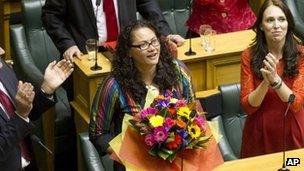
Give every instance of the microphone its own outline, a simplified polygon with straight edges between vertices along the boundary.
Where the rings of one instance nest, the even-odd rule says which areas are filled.
[[[189,56],[196,55],[196,52],[192,51],[192,33],[190,29],[189,32],[189,50],[183,54],[187,55],[185,56]],[[188,17],[189,19],[192,12],[192,5],[194,0],[190,0],[189,3],[188,7],[189,5],[189,13]]]
[[[99,67],[97,61],[98,45],[98,31],[97,24],[96,25],[97,35],[95,47],[96,47],[95,52],[95,62],[94,67],[93,65],[90,69],[94,71],[99,70],[103,69],[102,68],[100,65]],[[96,0],[96,10],[95,14],[96,22],[97,23],[97,12],[99,7],[101,3],[101,0]]]
[[[33,134],[31,135],[31,139],[39,144],[45,149],[52,155],[53,155],[52,151],[45,146],[40,139],[40,138]]]
[[[101,2],[101,0],[96,0],[96,6],[99,7]]]
[[[286,143],[286,133],[285,128],[286,130],[285,126],[286,128],[286,116],[289,110],[290,106],[294,101],[295,100],[295,96],[294,94],[290,94],[288,99],[288,103],[287,107],[283,116],[283,159],[282,168],[278,169],[278,171],[290,171],[287,167],[286,169],[286,165],[285,163],[286,159],[285,159]]]

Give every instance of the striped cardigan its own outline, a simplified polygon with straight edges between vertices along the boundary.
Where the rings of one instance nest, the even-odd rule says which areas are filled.
[[[121,127],[123,118],[126,113],[133,115],[141,111],[143,106],[136,102],[130,94],[123,90],[123,89],[114,77],[110,76],[103,80],[103,81],[98,87],[91,110],[90,118],[89,131],[90,140],[92,141],[100,155],[104,155],[109,145],[109,141],[121,132]],[[175,89],[175,98],[183,98],[190,102],[194,101],[195,99],[191,82],[191,78],[185,64],[180,61],[176,60],[174,62],[176,65],[176,70],[179,74],[178,75],[178,84],[172,88]]]

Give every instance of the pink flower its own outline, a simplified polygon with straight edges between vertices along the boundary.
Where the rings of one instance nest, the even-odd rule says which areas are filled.
[[[201,116],[196,116],[193,121],[194,123],[200,127],[200,129],[204,131],[205,129],[206,131],[205,123],[205,119]]]
[[[150,147],[152,147],[155,143],[155,142],[154,138],[152,134],[147,134],[145,137],[145,143]]]
[[[186,100],[182,99],[183,100],[178,100],[175,105],[176,108],[185,107],[187,106],[187,104]]]
[[[146,118],[150,115],[153,115],[157,113],[157,109],[151,107],[147,107],[149,108],[143,109],[140,113],[140,115],[141,119],[145,119]]]
[[[165,118],[165,121],[164,126],[169,129],[166,130],[169,130],[175,123],[175,121],[173,119],[169,118]]]
[[[154,136],[154,140],[157,142],[164,142],[168,136],[168,133],[163,126],[159,126],[161,127],[156,127],[154,130],[153,134]]]

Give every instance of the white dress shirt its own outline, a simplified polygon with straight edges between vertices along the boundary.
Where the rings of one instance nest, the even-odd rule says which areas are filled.
[[[23,168],[29,165],[30,163],[30,162],[26,160],[22,157],[21,156],[22,168]],[[8,93],[4,86],[3,85],[1,81],[0,82],[0,90],[1,90],[10,98],[11,98]],[[0,108],[1,106],[2,110],[6,112],[8,119],[9,117],[9,115],[8,115],[6,110],[2,104],[0,102]],[[17,114],[17,115],[25,121],[29,123],[29,118],[24,118]]]
[[[103,0],[101,0],[100,6],[98,7],[98,11],[96,5],[96,0],[91,0],[92,2],[93,7],[95,16],[97,21],[97,27],[99,39],[99,43],[101,43],[106,42],[107,38],[107,30],[105,14],[103,10]],[[114,0],[114,5],[116,14],[118,30],[119,30],[120,26],[119,26],[118,9],[117,0]],[[96,13],[97,11],[97,15]]]

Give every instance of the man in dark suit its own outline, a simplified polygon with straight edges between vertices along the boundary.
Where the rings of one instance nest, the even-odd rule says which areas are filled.
[[[71,62],[64,59],[56,63],[55,61],[49,64],[45,71],[43,83],[41,84],[41,88],[34,88],[30,83],[18,81],[12,69],[0,58],[0,170],[3,171],[20,171],[19,170],[31,167],[34,162],[31,153],[29,144],[27,144],[30,133],[34,126],[30,120],[36,120],[42,113],[55,104],[57,98],[53,96],[54,92],[62,83],[71,74],[73,70]],[[0,48],[0,55],[4,54],[3,48]]]
[[[42,20],[48,33],[56,46],[63,55],[64,58],[73,61],[73,57],[80,57],[81,52],[86,53],[85,46],[85,41],[89,39],[98,37],[100,42],[106,42],[110,31],[105,28],[116,29],[114,26],[116,23],[112,26],[107,26],[106,10],[104,4],[106,0],[46,0],[45,5],[42,10]],[[144,19],[152,22],[160,31],[160,32],[170,40],[174,42],[179,46],[185,41],[180,35],[172,35],[168,24],[165,20],[157,3],[156,0],[113,0],[115,11],[113,15],[118,14],[114,18],[118,19],[118,26],[121,30],[129,23],[137,20],[136,13],[138,11]],[[95,5],[101,3],[101,5]],[[95,17],[96,13],[98,17]]]

